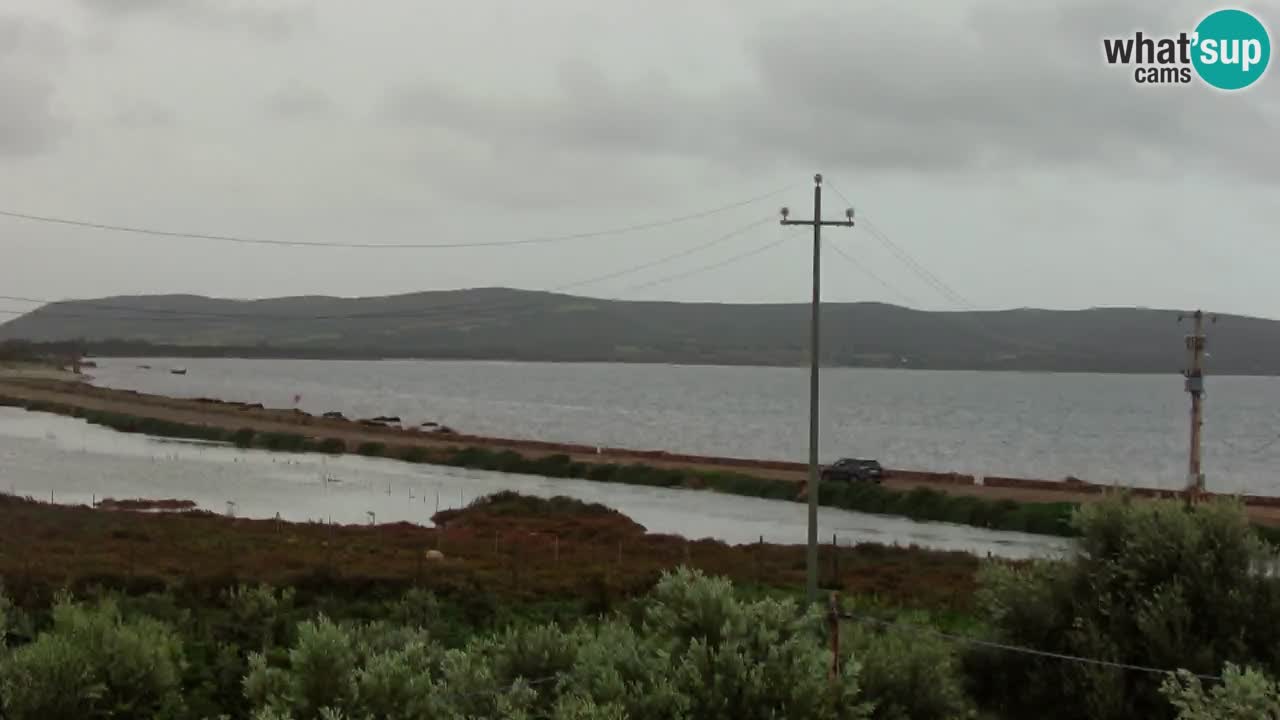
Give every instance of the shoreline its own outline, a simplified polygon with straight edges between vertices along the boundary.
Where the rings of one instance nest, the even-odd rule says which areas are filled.
[[[690,487],[781,500],[803,501],[807,467],[804,463],[707,456],[620,448],[597,448],[574,444],[436,432],[363,424],[359,420],[326,418],[301,412],[207,398],[185,399],[94,386],[81,380],[0,376],[0,403],[82,418],[128,432],[222,440],[264,449],[345,453],[396,458],[411,462],[460,466],[553,477],[569,477],[634,484]],[[973,475],[888,469],[881,485],[823,484],[822,504],[857,511],[1044,534],[1070,535],[1061,522],[1077,504],[1099,500],[1108,491],[1125,490],[1138,497],[1180,497],[1172,491],[1105,486],[1076,481],[1056,481],[990,476],[979,485]],[[1242,499],[1253,522],[1280,527],[1280,497],[1233,496]],[[1040,518],[992,519],[1021,511]],[[938,508],[939,502],[963,508]]]

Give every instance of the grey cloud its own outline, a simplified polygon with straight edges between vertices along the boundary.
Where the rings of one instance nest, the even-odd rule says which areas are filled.
[[[1246,141],[1272,136],[1278,117],[1259,100],[1262,88],[1240,95],[1223,95],[1197,87],[1139,87],[1124,68],[1105,66],[1101,59],[1101,38],[1131,32],[1144,14],[1114,3],[1056,7],[986,3],[980,4],[970,17],[970,35],[923,27],[908,14],[881,26],[849,18],[774,26],[756,44],[763,85],[787,103],[814,108],[824,119],[819,129],[784,120],[777,127],[757,128],[753,138],[767,144],[787,138],[814,153],[825,147],[850,164],[925,170],[967,169],[989,165],[999,167],[1085,165],[1141,173],[1173,161],[1280,180],[1280,155],[1275,144],[1257,145]],[[1142,26],[1152,33],[1188,29],[1199,13],[1178,14],[1165,7]],[[912,27],[911,49],[894,52],[893,24]]]
[[[135,129],[150,129],[170,127],[176,123],[176,113],[171,108],[147,101],[133,101],[122,104],[112,119],[119,126]]]
[[[305,117],[313,117],[329,115],[337,111],[337,105],[328,94],[314,87],[299,85],[289,85],[267,98],[266,104],[268,111],[277,116],[293,119]]]
[[[1104,64],[1101,39],[1142,29],[1156,34],[1189,29],[1205,11],[1190,2],[1170,2],[1156,6],[1089,0],[1065,5],[981,0],[966,13],[960,27],[910,3],[880,4],[872,12],[800,15],[762,25],[747,45],[754,80],[701,95],[677,90],[661,76],[634,80],[611,78],[584,64],[565,67],[557,93],[549,97],[482,99],[430,85],[400,92],[388,104],[395,121],[448,128],[490,141],[564,152],[681,155],[719,164],[760,167],[798,159],[858,169],[921,172],[1009,171],[1035,168],[1098,168],[1139,177],[1191,166],[1225,176],[1280,182],[1280,145],[1257,140],[1274,136],[1278,124],[1276,68],[1256,89],[1227,95],[1196,86],[1140,87],[1127,69]]]
[[[628,89],[628,97],[622,97],[594,69],[577,63],[565,66],[560,73],[566,95],[562,98],[478,98],[427,82],[399,88],[389,94],[380,110],[382,120],[415,136],[423,148],[404,156],[402,165],[416,177],[435,186],[443,194],[467,197],[486,196],[505,206],[524,209],[574,206],[588,200],[598,207],[619,202],[631,194],[657,200],[675,197],[684,190],[683,184],[670,180],[682,159],[674,157],[662,116],[667,103],[657,98],[663,81],[654,79],[643,101],[638,90]],[[495,178],[537,178],[515,184],[491,182]],[[626,114],[614,111],[622,107],[633,111]]]
[[[17,156],[38,154],[52,147],[63,134],[66,127],[65,121],[58,116],[52,104],[52,86],[44,80],[27,78],[0,70],[0,149],[0,155]]]
[[[307,2],[284,2],[269,0],[265,3],[227,0],[79,0],[81,5],[104,16],[125,18],[136,16],[155,15],[177,21],[215,27],[245,29],[267,37],[283,37],[310,20],[313,7]]]
[[[0,15],[0,156],[27,156],[42,153],[55,145],[68,129],[68,122],[57,110],[54,99],[55,86],[51,74],[60,64],[65,45],[62,35],[58,29],[48,24]]]

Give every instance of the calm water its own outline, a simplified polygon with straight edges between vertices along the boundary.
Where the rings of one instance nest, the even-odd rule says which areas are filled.
[[[90,504],[94,497],[191,499],[204,509],[262,519],[279,515],[286,520],[331,520],[343,523],[366,523],[370,511],[378,523],[401,521],[428,524],[436,509],[454,508],[479,496],[507,489],[538,496],[564,495],[616,508],[654,532],[740,543],[753,542],[762,536],[769,542],[800,544],[806,539],[806,505],[744,498],[694,491],[639,487],[442,468],[351,456],[295,455],[123,434],[60,416],[0,407],[0,490],[62,503]],[[823,509],[819,518],[820,537],[829,540],[834,532],[842,543],[863,541],[906,544],[1015,557],[1052,554],[1067,546],[1065,540]]]
[[[180,396],[210,396],[289,408],[300,394],[299,407],[313,413],[338,410],[350,416],[397,415],[409,422],[436,421],[473,433],[745,457],[803,460],[807,457],[808,369],[782,368],[484,362],[104,359],[93,373],[102,385]],[[1189,401],[1179,376],[949,372],[830,368],[822,373],[822,460],[844,455],[869,456],[900,468],[1057,478],[1073,475],[1096,482],[1178,488],[1185,477]],[[1204,467],[1211,490],[1280,494],[1280,378],[1210,377],[1206,405]],[[174,365],[189,368],[185,377],[167,373]]]

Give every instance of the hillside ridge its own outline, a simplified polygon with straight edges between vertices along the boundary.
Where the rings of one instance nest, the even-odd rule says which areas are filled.
[[[751,365],[802,365],[808,362],[809,307],[806,303],[764,304],[613,300],[503,287],[348,298],[318,295],[240,300],[176,294],[108,297],[53,303],[0,325],[0,341],[75,344],[94,354],[375,359],[414,358]],[[986,311],[922,311],[879,302],[829,303],[823,305],[823,365],[831,366],[993,370],[1177,373],[1185,363],[1184,334],[1174,310],[1114,307],[1066,310],[1027,308]],[[1224,314],[1209,330],[1209,372],[1216,374],[1280,375],[1280,321]]]

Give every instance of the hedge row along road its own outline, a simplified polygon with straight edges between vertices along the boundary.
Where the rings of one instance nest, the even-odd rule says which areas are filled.
[[[692,456],[650,451],[587,447],[537,441],[426,432],[395,427],[368,426],[355,421],[312,416],[297,410],[268,409],[207,399],[183,399],[98,387],[75,381],[0,377],[0,403],[75,416],[118,429],[151,434],[222,439],[270,449],[348,452],[475,468],[646,485],[696,487],[736,494],[787,500],[802,500],[807,468],[800,463]],[[1006,478],[992,479],[1001,484],[974,485],[970,476],[890,470],[881,486],[853,487],[826,484],[821,503],[846,509],[1046,534],[1068,534],[1064,519],[1078,503],[1097,501],[1102,495],[1097,486]],[[1280,527],[1280,509],[1272,498],[1248,502],[1247,511],[1256,524]]]

